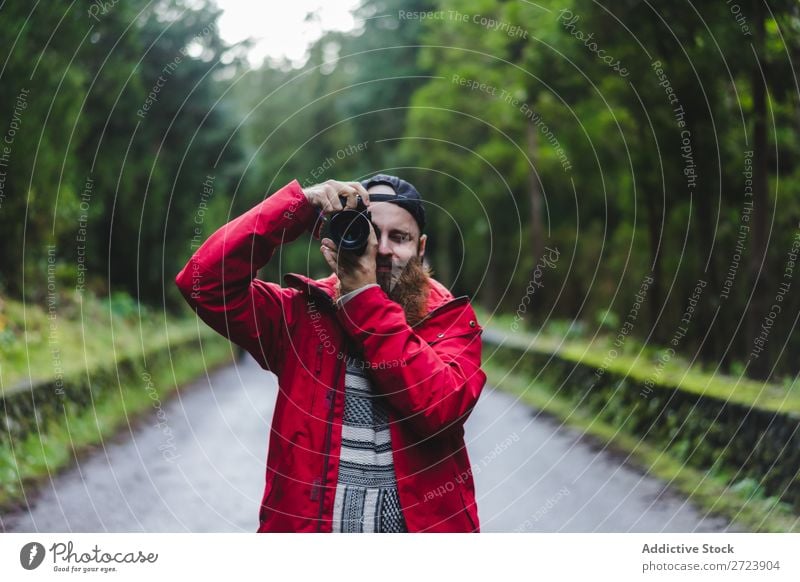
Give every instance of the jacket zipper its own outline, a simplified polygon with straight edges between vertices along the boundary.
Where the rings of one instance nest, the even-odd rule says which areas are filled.
[[[322,356],[323,344],[319,342],[316,352],[316,361],[315,366],[314,377],[318,379],[320,375],[322,364]],[[316,399],[316,395],[319,389],[319,388],[316,382],[312,391],[311,402],[309,412],[309,414],[314,414],[314,406]]]
[[[316,360],[315,374],[318,378],[321,370],[322,359],[322,355],[323,343],[319,343],[316,352]]]
[[[334,410],[336,388],[338,384],[342,361],[341,358],[337,364],[333,387],[329,391],[329,407],[328,422],[326,430],[325,447],[325,454],[319,499],[319,506],[317,532],[321,532],[322,516],[324,511],[325,491],[327,480],[328,467],[330,455]]]

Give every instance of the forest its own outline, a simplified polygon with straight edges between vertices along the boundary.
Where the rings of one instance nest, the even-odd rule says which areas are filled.
[[[655,357],[680,357],[711,372],[790,381],[798,374],[800,290],[800,91],[795,63],[800,55],[800,5],[792,0],[665,2],[563,0],[519,1],[363,0],[355,31],[326,33],[311,46],[303,66],[273,59],[254,69],[245,58],[249,44],[226,45],[216,28],[220,10],[212,3],[160,0],[151,3],[82,1],[45,8],[10,2],[0,7],[0,32],[6,41],[0,98],[0,296],[46,307],[55,294],[116,298],[155,313],[183,314],[185,308],[172,280],[197,246],[217,228],[294,179],[307,186],[329,179],[356,180],[382,171],[403,176],[423,194],[429,218],[428,257],[436,277],[456,293],[472,295],[488,317],[570,337],[607,336],[622,344],[653,346]],[[261,276],[275,281],[288,271],[328,274],[314,240],[288,245]],[[22,329],[0,322],[4,345],[19,340]]]

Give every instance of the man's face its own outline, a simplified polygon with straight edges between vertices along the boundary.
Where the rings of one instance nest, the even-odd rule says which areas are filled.
[[[380,231],[376,261],[376,268],[377,281],[387,294],[391,291],[410,259],[414,257],[422,257],[425,251],[426,235],[420,235],[419,227],[412,215],[401,207],[390,202],[370,202],[369,209],[372,220]],[[389,185],[377,185],[369,188],[368,193],[381,193],[394,194],[394,190]]]

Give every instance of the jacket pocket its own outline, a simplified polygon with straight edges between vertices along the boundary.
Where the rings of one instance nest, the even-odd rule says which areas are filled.
[[[428,341],[428,345],[434,345],[442,341],[470,336],[477,336],[482,330],[482,328],[478,330],[463,331],[441,332]]]

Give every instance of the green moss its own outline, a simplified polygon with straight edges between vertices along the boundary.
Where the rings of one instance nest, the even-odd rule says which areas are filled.
[[[626,377],[641,383],[650,382],[655,386],[668,389],[679,389],[686,392],[774,412],[800,413],[800,382],[777,384],[755,381],[747,378],[726,376],[718,373],[710,374],[701,370],[699,366],[690,366],[679,355],[660,363],[661,349],[651,346],[632,354],[628,353],[631,347],[640,347],[633,338],[626,339],[626,350],[611,359],[608,351],[613,347],[609,337],[601,337],[592,342],[582,339],[577,339],[566,333],[555,336],[542,329],[538,332],[526,331],[521,327],[516,331],[512,331],[513,316],[492,314],[476,309],[479,319],[486,330],[506,336],[505,345],[544,355],[556,355],[560,358],[595,369],[602,368],[608,373],[621,377]]]
[[[707,511],[720,514],[753,532],[800,532],[800,521],[789,505],[774,497],[766,498],[756,493],[751,482],[745,481],[730,486],[726,484],[729,480],[723,472],[697,470],[665,453],[663,449],[655,447],[642,439],[623,432],[619,425],[606,422],[576,406],[574,401],[557,394],[545,383],[535,383],[523,376],[516,374],[508,374],[505,369],[488,362],[483,367],[491,383],[498,388],[520,395],[523,400],[536,408],[561,419],[565,424],[600,440],[612,449],[630,454],[630,458],[647,473],[664,481],[687,496],[692,502]]]
[[[55,318],[51,320],[45,304],[25,303],[0,297],[0,394],[18,385],[45,380],[61,373],[66,376],[99,367],[108,362],[158,342],[165,344],[170,338],[184,336],[197,330],[195,317],[178,318],[157,313],[147,306],[135,304],[131,298],[119,293],[104,299],[75,293],[59,295],[56,302]]]
[[[143,366],[129,365],[138,358],[126,356],[126,365],[118,368],[120,383],[114,382],[113,388],[100,391],[91,405],[85,406],[75,403],[67,403],[63,410],[63,418],[49,418],[40,428],[15,439],[13,435],[0,446],[0,508],[23,500],[26,488],[70,464],[77,454],[91,446],[102,442],[130,423],[135,416],[152,411],[153,402],[148,391],[142,389],[141,373]],[[164,400],[182,384],[198,376],[206,369],[231,361],[231,344],[206,328],[201,333],[203,357],[198,356],[198,348],[196,322],[190,322],[195,328],[193,335],[185,333],[173,338],[173,342],[156,341],[147,352],[147,372],[151,375],[152,385],[160,399]]]

